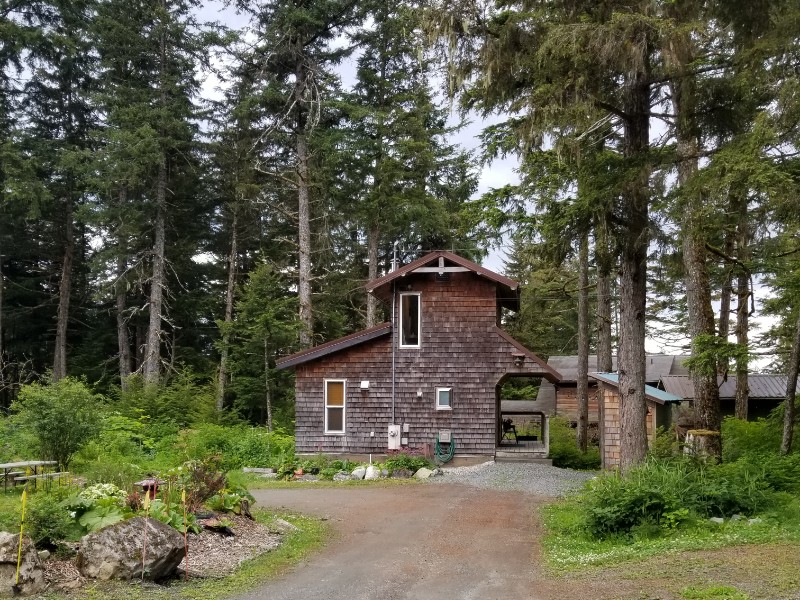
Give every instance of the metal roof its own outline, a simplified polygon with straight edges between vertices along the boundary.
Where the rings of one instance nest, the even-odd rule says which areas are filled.
[[[645,378],[648,383],[655,384],[665,375],[688,375],[688,370],[682,362],[690,356],[686,355],[647,355],[646,360],[646,371]],[[560,373],[562,377],[562,382],[574,382],[577,378],[578,357],[574,355],[567,355],[563,356],[551,356],[547,363]],[[590,369],[597,364],[597,355],[589,355],[589,362]],[[616,356],[612,356],[612,370],[617,371],[617,363]]]
[[[776,374],[748,374],[749,399],[777,399],[784,398],[786,393],[787,376]],[[661,377],[661,384],[666,391],[689,400],[694,399],[694,390],[690,376],[678,376],[672,375]],[[724,381],[719,376],[718,383],[721,399],[726,400],[736,399],[737,378],[733,376]]]
[[[645,393],[646,397],[660,404],[675,403],[681,403],[685,398],[659,389],[649,385],[645,385]],[[616,387],[619,387],[619,377],[617,373],[590,373],[589,377],[593,378],[599,381],[610,384]]]
[[[283,358],[276,361],[276,368],[283,369],[307,362],[327,355],[365,342],[391,333],[391,323],[386,322],[376,326],[345,336],[311,348],[306,349]]]

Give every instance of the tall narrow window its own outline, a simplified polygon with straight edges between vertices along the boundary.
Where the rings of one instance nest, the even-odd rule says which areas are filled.
[[[420,347],[421,327],[420,293],[405,293],[400,295],[400,347]]]
[[[325,419],[324,430],[326,434],[345,434],[345,380],[325,380],[324,385]]]

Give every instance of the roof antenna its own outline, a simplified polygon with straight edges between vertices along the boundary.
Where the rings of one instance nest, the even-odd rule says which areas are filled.
[[[391,272],[395,271],[399,268],[398,259],[398,243],[396,240],[393,245],[393,254],[391,266]]]

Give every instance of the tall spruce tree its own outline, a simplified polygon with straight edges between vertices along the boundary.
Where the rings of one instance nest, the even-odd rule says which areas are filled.
[[[314,133],[321,120],[326,91],[333,77],[331,69],[346,53],[346,49],[336,48],[334,42],[344,27],[353,21],[356,5],[350,0],[321,1],[277,0],[256,3],[249,0],[238,0],[236,6],[251,16],[250,31],[256,37],[250,51],[240,57],[253,84],[253,94],[260,99],[262,114],[259,122],[263,128],[255,150],[259,155],[259,168],[294,186],[297,229],[297,285],[301,323],[300,342],[306,346],[312,344],[314,328],[312,305],[312,228]]]
[[[162,371],[165,311],[165,291],[168,285],[167,256],[168,227],[177,223],[183,209],[196,216],[183,225],[203,223],[197,217],[205,213],[198,202],[196,180],[197,108],[193,101],[199,91],[195,73],[200,59],[207,56],[209,40],[192,16],[197,3],[181,0],[141,0],[135,3],[110,0],[103,4],[96,28],[103,70],[102,108],[107,116],[105,153],[100,157],[106,181],[108,227],[116,246],[114,266],[118,283],[115,290],[119,347],[120,373],[124,377],[130,366],[126,300],[125,293],[128,271],[138,264],[142,290],[146,293],[147,323],[141,330],[135,345],[143,348],[139,361],[139,369],[148,385],[157,384]],[[151,240],[149,248],[136,245],[145,236]],[[182,230],[184,240],[191,227]]]
[[[344,177],[342,211],[352,198],[358,199],[353,219],[345,225],[361,231],[367,247],[367,280],[379,277],[379,264],[386,265],[397,241],[403,254],[412,256],[422,251],[458,246],[463,254],[475,253],[466,236],[468,226],[461,223],[459,215],[475,186],[475,179],[466,154],[450,144],[447,139],[457,128],[447,126],[447,113],[436,105],[429,81],[432,64],[426,54],[417,12],[405,4],[389,6],[385,1],[366,4],[373,25],[359,31],[355,37],[360,54],[357,63],[357,80],[346,107],[349,119],[343,125],[340,159],[337,166]],[[377,299],[368,294],[366,304],[366,323],[368,327],[378,323]]]
[[[25,14],[30,26],[38,32],[36,43],[29,48],[28,67],[37,74],[25,84],[23,106],[26,113],[26,132],[40,178],[44,183],[52,200],[48,209],[53,228],[51,234],[57,246],[54,266],[58,263],[56,320],[53,347],[52,379],[56,381],[67,375],[67,338],[74,288],[75,262],[85,254],[86,239],[82,234],[82,226],[76,223],[76,212],[87,196],[86,175],[83,162],[84,155],[91,147],[97,116],[90,102],[90,95],[94,88],[95,53],[88,26],[95,13],[95,3],[91,0],[72,2],[56,0],[39,0],[30,4]]]
[[[463,85],[467,104],[485,113],[504,109],[514,114],[508,125],[526,152],[541,146],[545,138],[556,141],[566,136],[577,136],[592,127],[591,117],[602,109],[618,128],[624,177],[615,214],[615,244],[620,257],[620,324],[619,365],[621,404],[621,465],[624,470],[642,461],[646,453],[645,352],[646,265],[649,237],[650,178],[653,168],[650,152],[650,116],[653,103],[653,61],[658,39],[657,15],[651,2],[633,1],[610,5],[582,2],[507,1],[494,4],[451,1],[436,3],[432,18],[437,36],[444,38],[443,48],[448,50],[452,91]]]

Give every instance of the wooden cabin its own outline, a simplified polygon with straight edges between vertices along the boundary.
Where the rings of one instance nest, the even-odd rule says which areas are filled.
[[[575,354],[564,356],[551,356],[548,360],[548,364],[561,375],[561,380],[556,383],[542,381],[536,401],[537,409],[551,414],[565,417],[575,424],[578,419],[577,396],[577,382],[578,358]],[[659,383],[664,376],[688,376],[688,370],[683,364],[688,355],[647,355],[646,362],[645,383],[654,387],[660,387]],[[589,424],[598,423],[600,419],[600,409],[597,382],[590,377],[589,382]],[[670,412],[659,410],[657,426],[669,426]],[[594,355],[589,355],[589,371],[594,371],[598,358]],[[616,355],[612,359],[612,371],[617,370]]]
[[[502,439],[499,387],[509,376],[538,377],[556,383],[560,374],[501,329],[502,310],[519,310],[519,283],[448,251],[436,251],[367,284],[367,291],[385,303],[392,320],[278,360],[278,368],[294,368],[296,373],[296,449],[299,454],[321,453],[346,456],[386,453],[387,449],[419,448],[452,438],[456,457],[493,457]]]
[[[597,382],[597,393],[599,404],[601,465],[605,469],[618,467],[620,463],[621,429],[619,384],[618,373],[590,373],[590,378]],[[645,385],[645,395],[647,404],[646,425],[648,444],[652,444],[655,440],[657,428],[657,415],[661,408],[674,406],[681,403],[682,398],[649,385]]]

